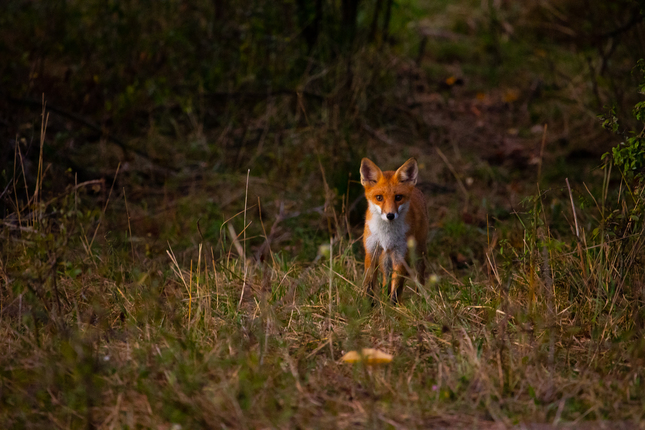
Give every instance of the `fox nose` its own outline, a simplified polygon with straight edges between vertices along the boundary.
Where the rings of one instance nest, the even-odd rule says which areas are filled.
[[[389,213],[386,215],[388,220],[393,220],[395,218],[395,214],[393,213]]]

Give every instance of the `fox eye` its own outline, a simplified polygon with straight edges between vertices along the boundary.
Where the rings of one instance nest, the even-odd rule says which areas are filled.
[[[378,202],[383,201],[383,196],[381,195],[376,195],[375,197]]]
[[[401,201],[403,199],[403,195],[396,195],[395,197],[395,201]]]

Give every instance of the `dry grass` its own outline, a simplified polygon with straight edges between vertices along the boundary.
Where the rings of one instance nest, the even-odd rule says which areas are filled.
[[[436,250],[430,264],[437,276],[417,292],[408,288],[402,305],[393,307],[385,299],[373,309],[361,288],[363,268],[355,255],[357,236],[331,204],[326,213],[333,236],[331,268],[324,257],[310,263],[297,263],[281,251],[276,231],[246,206],[227,222],[232,225],[245,217],[262,234],[255,243],[272,240],[260,260],[242,257],[246,227],[215,244],[196,244],[177,254],[168,243],[166,255],[144,257],[145,249],[133,235],[128,211],[121,243],[93,239],[107,211],[86,212],[82,209],[90,197],[84,191],[97,183],[75,185],[53,203],[36,199],[43,192],[34,190],[30,201],[5,220],[2,266],[2,426],[7,427],[40,427],[49,422],[66,429],[87,425],[102,428],[135,427],[313,427],[332,428],[429,427],[504,428],[520,423],[553,423],[605,420],[635,424],[642,419],[642,271],[637,263],[643,245],[640,231],[610,240],[608,234],[589,234],[611,196],[596,198],[603,206],[579,209],[569,188],[560,190],[573,236],[553,238],[550,226],[556,226],[553,209],[545,208],[546,194],[526,202],[527,211],[476,233],[462,228],[453,239],[438,231],[432,246],[470,240],[475,258],[446,267],[440,263],[451,250]],[[395,356],[392,364],[375,368],[352,367],[338,361],[345,351],[368,346],[381,349]],[[287,218],[282,207],[273,225]]]
[[[43,109],[37,158],[24,155],[25,136],[17,136],[12,168],[2,174],[9,184],[2,194],[5,212],[0,243],[0,427],[5,428],[250,428],[616,428],[640,428],[644,410],[644,296],[642,190],[600,164],[594,153],[580,160],[580,150],[613,143],[590,114],[590,98],[609,99],[611,84],[590,93],[586,63],[562,47],[549,54],[550,85],[563,88],[552,97],[537,96],[539,61],[523,55],[532,43],[516,39],[511,24],[524,25],[537,2],[519,14],[492,1],[488,10],[467,8],[470,2],[435,13],[438,23],[453,22],[460,34],[441,28],[428,34],[416,62],[386,47],[377,53],[370,44],[302,78],[312,92],[268,94],[259,101],[240,98],[227,106],[218,125],[209,131],[199,116],[188,112],[169,135],[153,123],[128,145],[147,149],[148,160],[102,140],[73,152],[99,179],[83,181],[49,164],[47,145],[53,145],[48,125],[59,132],[68,125]],[[392,306],[386,298],[373,307],[364,293],[360,239],[364,204],[356,177],[361,156],[368,156],[381,165],[394,166],[411,156],[417,157],[432,220],[428,257],[430,279],[424,287],[406,289],[401,306]],[[394,355],[393,363],[379,367],[351,366],[338,361],[344,352],[364,347],[375,347]],[[487,57],[483,67],[479,56],[495,21],[498,45],[484,47],[507,57],[502,71]]]

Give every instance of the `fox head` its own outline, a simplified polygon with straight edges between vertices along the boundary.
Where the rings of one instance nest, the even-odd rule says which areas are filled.
[[[391,222],[395,220],[407,210],[412,193],[417,182],[418,172],[418,166],[416,160],[412,158],[405,162],[396,172],[392,171],[388,171],[382,172],[378,166],[367,158],[363,158],[361,164],[360,172],[361,176],[361,182],[365,189],[365,194],[369,204],[369,207],[373,214],[379,216],[382,220]]]

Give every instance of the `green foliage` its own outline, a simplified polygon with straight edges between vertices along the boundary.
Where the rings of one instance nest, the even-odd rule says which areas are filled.
[[[642,181],[645,167],[645,101],[641,101],[636,103],[632,111],[634,117],[644,128],[640,131],[629,131],[625,141],[612,149],[611,156],[614,165],[619,168],[623,176],[629,181]],[[602,126],[606,129],[616,134],[626,134],[620,128],[619,121],[616,114],[616,106],[609,107],[606,113],[599,116],[602,121]],[[645,60],[641,59],[636,66],[640,75],[645,77]],[[645,80],[639,86],[639,93],[645,96]],[[609,152],[603,155],[603,160],[607,159]]]
[[[642,246],[636,235],[640,234],[645,223],[643,215],[645,208],[645,203],[642,198],[645,175],[645,102],[639,101],[634,106],[632,113],[641,129],[627,132],[621,129],[616,113],[615,107],[608,109],[607,113],[600,116],[604,128],[622,136],[625,140],[613,148],[611,153],[604,154],[602,158],[605,162],[605,167],[610,162],[619,169],[623,183],[630,195],[622,204],[608,204],[604,216],[603,224],[592,231],[594,235],[601,237],[603,233],[612,239],[620,238],[624,240],[623,244],[632,246],[632,252],[637,252]],[[639,95],[645,95],[645,60],[640,59],[634,70],[642,79],[639,88]]]

